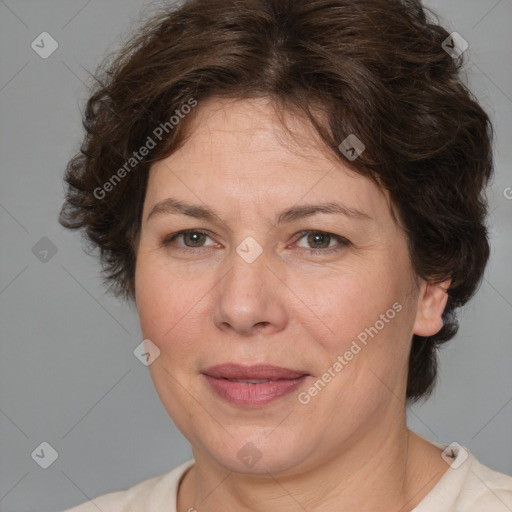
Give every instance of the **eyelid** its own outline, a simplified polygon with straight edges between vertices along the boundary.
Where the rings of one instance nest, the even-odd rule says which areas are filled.
[[[339,251],[341,246],[342,248],[351,245],[350,241],[340,235],[325,231],[311,229],[309,230],[303,230],[295,235],[295,244],[307,235],[311,233],[317,233],[325,235],[335,239],[339,244],[333,247],[323,248],[313,248],[299,247],[301,248],[315,254],[324,254]],[[171,234],[167,236],[162,240],[161,245],[163,248],[167,247],[177,238],[189,233],[199,233],[204,235],[213,240],[208,231],[200,229],[185,229]],[[177,250],[182,249],[187,251],[199,249],[203,249],[205,247],[212,247],[210,246],[190,247],[184,246],[177,246]]]
[[[313,253],[324,253],[322,254],[338,251],[342,248],[351,245],[351,242],[343,236],[339,235],[326,231],[311,229],[297,233],[295,243],[296,243],[300,240],[305,236],[311,233],[318,233],[323,235],[327,235],[337,240],[338,244],[332,247],[324,248],[309,248],[301,247],[301,249],[307,250]]]
[[[211,239],[212,239],[208,231],[203,230],[199,229],[186,229],[176,232],[172,233],[164,238],[161,243],[161,247],[166,247],[172,243],[175,239],[183,235],[190,233],[199,233],[204,235]],[[203,247],[192,248],[194,247],[178,246],[178,248],[187,250],[200,249]]]

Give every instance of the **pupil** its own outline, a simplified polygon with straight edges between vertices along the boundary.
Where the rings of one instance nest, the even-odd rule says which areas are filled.
[[[203,235],[200,233],[189,233],[185,235],[189,237],[192,239],[192,244],[200,244],[200,237]],[[197,237],[199,237],[199,240],[197,240]]]
[[[328,245],[328,237],[323,234],[318,233],[310,235],[310,242],[314,245],[319,244],[323,247],[327,247]]]
[[[323,234],[317,233],[309,235],[310,242],[314,245],[320,244],[322,248],[323,247],[328,247],[329,243],[329,237]],[[185,235],[191,239],[191,244],[200,244],[202,235],[201,233],[188,233]]]

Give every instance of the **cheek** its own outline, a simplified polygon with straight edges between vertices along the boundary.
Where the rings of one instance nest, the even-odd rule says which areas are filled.
[[[371,410],[379,407],[385,395],[389,393],[389,389],[396,389],[404,379],[408,364],[408,345],[414,316],[410,304],[405,276],[391,265],[376,264],[345,272],[332,273],[330,278],[322,281],[302,277],[296,280],[297,295],[306,297],[302,311],[295,315],[310,338],[322,351],[316,351],[322,360],[315,366],[319,376],[329,380],[328,386],[340,402],[359,415],[363,403]],[[328,408],[331,397],[327,393],[324,397]]]
[[[158,323],[162,321],[162,316],[161,311],[163,308],[161,297],[163,288],[156,285],[160,273],[153,267],[149,264],[147,264],[144,258],[139,256],[137,260],[135,275],[135,296],[139,319],[143,336],[150,339],[154,342],[153,337],[158,331]]]
[[[192,340],[201,339],[200,332],[207,314],[205,307],[206,301],[202,300],[207,293],[209,288],[204,280],[195,280],[187,276],[175,274],[159,262],[148,258],[140,258],[137,263],[135,278],[136,288],[136,301],[140,325],[143,336],[150,339],[161,350],[163,355],[178,351],[187,351],[188,346],[192,344]],[[194,347],[190,347],[192,354]]]
[[[136,301],[140,325],[144,337],[149,339],[161,349],[162,341],[165,334],[173,326],[176,321],[177,312],[175,301],[176,293],[172,291],[170,279],[166,272],[162,271],[158,263],[143,255],[138,258],[135,275],[135,289]]]
[[[144,339],[148,339],[158,347],[160,354],[148,368],[156,390],[161,400],[169,414],[180,429],[185,427],[189,411],[194,411],[194,404],[184,385],[186,381],[186,374],[195,372],[197,365],[197,358],[200,323],[194,320],[201,306],[198,295],[198,287],[190,286],[190,280],[179,279],[161,267],[158,262],[147,258],[140,258],[137,263],[135,278],[136,286],[136,300],[140,326]]]
[[[346,269],[326,275],[305,277],[296,275],[290,285],[302,302],[302,312],[296,317],[309,324],[309,330],[322,330],[321,340],[330,340],[329,345],[341,349],[361,334],[360,338],[364,341],[365,330],[377,325],[378,332],[388,330],[397,315],[393,303],[402,301],[401,283],[378,265],[373,265],[372,270],[356,268]]]

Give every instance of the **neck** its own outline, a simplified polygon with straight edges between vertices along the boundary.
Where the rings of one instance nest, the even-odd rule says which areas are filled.
[[[301,507],[312,512],[324,510],[372,512],[380,509],[410,512],[434,486],[448,468],[440,456],[441,451],[406,428],[404,419],[404,428],[381,432],[379,436],[372,432],[368,432],[358,440],[351,439],[351,447],[343,446],[342,451],[334,454],[318,454],[317,459],[321,461],[300,472],[293,468],[285,473],[250,475],[232,472],[223,468],[206,455],[193,453],[196,463],[185,475],[178,493],[178,512],[186,512],[196,509],[202,512],[211,512],[219,510],[236,510],[242,512],[295,512]]]

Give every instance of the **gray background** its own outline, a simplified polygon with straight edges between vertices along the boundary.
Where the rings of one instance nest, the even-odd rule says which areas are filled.
[[[66,163],[78,149],[82,134],[80,110],[87,96],[87,74],[135,25],[141,10],[151,3],[138,0],[0,1],[0,166],[0,223],[2,235],[0,277],[1,347],[0,370],[0,426],[2,449],[0,460],[0,511],[58,511],[108,492],[123,489],[170,469],[193,456],[187,442],[170,420],[155,391],[147,369],[132,353],[142,339],[134,307],[113,299],[102,287],[97,260],[83,253],[79,234],[64,231],[56,221],[63,196],[62,177]],[[485,464],[512,475],[512,276],[510,261],[512,241],[511,211],[512,181],[512,72],[510,64],[512,0],[437,0],[424,3],[440,13],[449,29],[459,32],[469,43],[467,73],[469,84],[493,120],[496,130],[496,178],[490,190],[492,257],[477,297],[460,313],[461,330],[442,352],[440,380],[435,395],[425,404],[409,409],[409,427],[430,440],[445,443],[456,441],[470,449]],[[49,32],[60,46],[48,59],[42,59],[31,47],[32,42],[43,31]],[[58,451],[58,459],[47,469],[42,469],[30,455],[45,440]],[[51,240],[58,251],[42,262],[31,250],[44,236]]]

